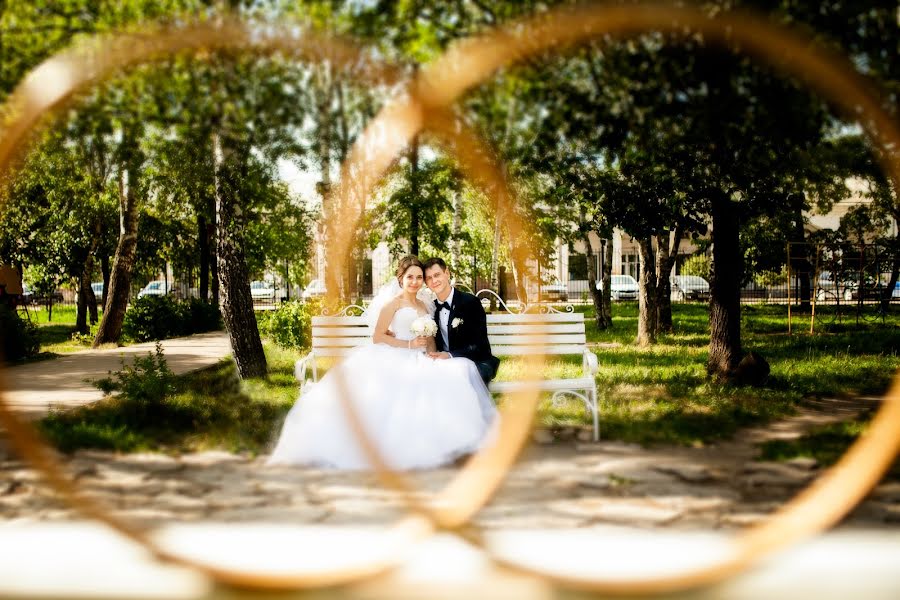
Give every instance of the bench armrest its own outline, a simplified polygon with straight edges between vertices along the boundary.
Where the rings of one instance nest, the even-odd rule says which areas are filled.
[[[584,375],[587,376],[594,377],[598,371],[599,365],[597,356],[594,352],[587,348],[584,349],[583,356],[583,363]]]
[[[317,381],[317,371],[314,351],[310,351],[305,357],[296,361],[295,365],[294,374],[297,381],[304,383],[306,380],[307,369],[311,366],[312,378],[313,383]]]

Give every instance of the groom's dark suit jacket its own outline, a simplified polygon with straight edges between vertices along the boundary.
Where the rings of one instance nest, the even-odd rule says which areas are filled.
[[[500,361],[491,354],[490,344],[488,339],[485,313],[480,301],[473,295],[454,288],[447,329],[449,341],[449,348],[445,347],[442,335],[438,332],[436,343],[438,351],[448,351],[452,356],[469,358],[475,363],[486,384],[496,375]],[[453,327],[453,319],[461,319],[457,326]],[[435,320],[439,320],[439,313],[435,312]],[[447,309],[439,307],[439,311]]]

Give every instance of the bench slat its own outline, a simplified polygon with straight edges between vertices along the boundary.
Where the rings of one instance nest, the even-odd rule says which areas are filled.
[[[324,316],[315,316],[311,318],[312,325],[337,325],[360,326],[369,326],[366,318],[359,316],[342,316],[338,317]]]
[[[534,345],[522,345],[518,346],[508,345],[492,345],[492,353],[496,356],[537,355],[543,354],[552,355],[583,355],[584,344],[559,344],[550,346]],[[313,347],[317,356],[342,356],[351,349],[370,343],[366,341],[359,341],[355,339],[344,339],[336,338],[332,340],[313,340]]]
[[[492,346],[497,345],[501,346],[512,345],[556,344],[586,344],[586,338],[585,333],[580,334],[540,335],[489,335],[489,340]]]
[[[522,314],[493,313],[486,315],[488,324],[511,323],[517,324],[532,323],[562,323],[566,322],[575,323],[584,321],[584,314],[578,313]]]
[[[313,338],[312,348],[339,347],[351,347],[349,348],[371,344],[371,338],[367,337],[352,338],[348,337],[333,338],[323,337],[321,338]]]
[[[489,341],[493,349],[496,347],[500,348],[511,347],[530,347],[539,345],[550,344],[562,346],[571,346],[578,345],[582,347],[586,341],[585,335],[563,335],[531,336],[518,335],[508,336],[489,336]],[[322,337],[313,337],[312,348],[335,347],[354,347],[368,344],[372,341],[370,336],[354,336],[330,337],[324,336]]]
[[[582,355],[585,347],[583,345],[566,345],[544,346],[491,346],[492,355],[499,356],[530,355],[550,354],[559,355],[571,354],[574,355]]]
[[[590,378],[579,378],[573,379],[526,381],[492,381],[488,386],[490,391],[496,393],[501,393],[515,391],[523,389],[528,389],[536,385],[543,391],[558,391],[570,389],[592,389],[594,385],[594,380]]]
[[[530,324],[553,323],[584,323],[584,313],[549,313],[545,314],[531,313],[524,314],[493,313],[486,315],[487,325],[506,324]],[[353,326],[368,326],[368,321],[365,317],[357,316],[313,316],[312,325]]]
[[[337,337],[341,336],[354,337],[371,337],[373,332],[367,327],[333,327],[313,326],[312,331],[313,337]]]
[[[314,351],[316,357],[342,357],[348,354],[353,348],[329,348],[316,348]]]
[[[487,325],[488,334],[507,334],[551,333],[555,334],[566,333],[585,333],[585,327],[583,323],[563,324],[539,324],[535,323],[529,324],[489,324]]]

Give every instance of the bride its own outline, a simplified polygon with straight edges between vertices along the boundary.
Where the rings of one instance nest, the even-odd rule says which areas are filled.
[[[389,466],[398,470],[433,468],[475,451],[481,446],[496,414],[492,399],[473,362],[465,358],[438,360],[428,357],[426,352],[435,350],[435,338],[415,335],[411,330],[414,320],[433,313],[434,308],[417,297],[424,284],[424,268],[416,256],[407,256],[401,260],[396,271],[398,286],[383,289],[366,313],[378,311],[373,331],[373,344],[356,348],[319,382],[306,389],[289,413],[268,464],[299,464],[338,469],[359,470],[371,467],[352,431],[340,399],[336,377],[343,375],[345,388],[365,430]]]

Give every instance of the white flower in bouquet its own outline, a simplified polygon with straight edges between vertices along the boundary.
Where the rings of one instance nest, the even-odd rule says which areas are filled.
[[[410,329],[413,334],[417,336],[424,336],[433,337],[436,335],[438,328],[437,324],[431,316],[426,315],[415,319],[411,324]]]

